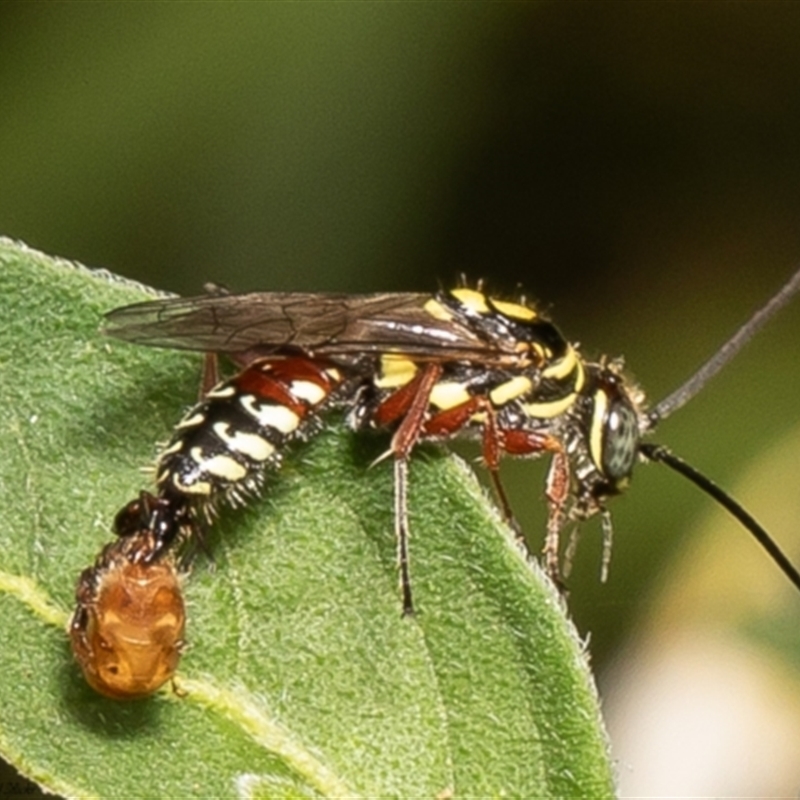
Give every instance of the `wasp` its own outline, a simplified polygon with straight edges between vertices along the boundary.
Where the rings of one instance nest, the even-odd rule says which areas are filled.
[[[303,293],[230,294],[217,288],[200,297],[167,297],[110,311],[104,333],[137,344],[208,353],[201,400],[183,417],[156,461],[155,493],[144,492],[120,511],[113,526],[121,541],[136,541],[136,565],[159,567],[178,544],[198,535],[223,504],[239,505],[258,492],[292,443],[314,436],[331,410],[344,410],[352,429],[391,432],[385,456],[394,462],[395,525],[403,614],[414,612],[409,563],[407,497],[409,459],[417,443],[467,437],[476,438],[505,517],[514,520],[498,474],[501,456],[551,457],[545,488],[548,516],[543,556],[547,573],[559,582],[559,540],[566,523],[601,515],[605,537],[603,572],[608,566],[611,530],[607,501],[627,488],[637,460],[661,461],[680,472],[723,503],[759,540],[799,589],[800,575],[755,520],[714,484],[663,447],[641,441],[663,419],[692,398],[800,288],[800,271],[678,390],[648,411],[641,391],[625,376],[620,359],[588,360],[529,302],[496,299],[477,288],[463,286],[431,295],[412,293],[355,295]],[[83,630],[98,576],[106,573],[108,557],[102,557],[94,575],[79,584],[75,629]],[[239,369],[232,377],[218,382],[217,355],[227,356]]]
[[[179,423],[156,463],[157,496],[148,504],[163,511],[152,523],[165,550],[179,537],[186,517],[210,516],[223,500],[237,505],[260,488],[269,467],[277,465],[290,442],[313,435],[326,411],[344,407],[352,429],[390,430],[393,436],[385,455],[394,461],[396,531],[404,613],[413,612],[409,564],[406,501],[409,457],[417,443],[471,436],[480,440],[482,455],[507,515],[511,516],[498,474],[501,455],[552,456],[546,492],[549,509],[546,561],[551,575],[558,576],[558,536],[566,518],[586,518],[604,510],[605,500],[625,488],[634,464],[643,421],[640,394],[625,381],[618,362],[588,363],[548,319],[526,304],[493,299],[480,290],[464,287],[434,295],[412,294],[343,295],[283,293],[235,294],[155,301],[112,311],[106,329],[108,335],[137,343],[226,354],[243,368],[233,377],[213,386]],[[135,515],[126,507],[116,521],[117,533],[140,527]]]

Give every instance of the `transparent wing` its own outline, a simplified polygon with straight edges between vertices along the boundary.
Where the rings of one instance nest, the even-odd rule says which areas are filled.
[[[107,314],[104,333],[115,338],[143,345],[208,352],[273,354],[300,350],[318,356],[352,355],[391,352],[432,359],[473,359],[513,353],[513,343],[500,341],[457,321],[437,320],[424,309],[431,295],[412,293],[389,293],[360,295],[305,293],[250,293],[246,294],[216,294],[187,298],[169,298],[141,303],[113,310]]]

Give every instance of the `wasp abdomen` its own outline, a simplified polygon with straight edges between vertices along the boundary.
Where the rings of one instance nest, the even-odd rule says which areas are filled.
[[[258,360],[235,376],[212,389],[200,403],[190,410],[176,428],[174,436],[157,461],[157,483],[160,490],[175,490],[180,494],[213,501],[220,492],[226,493],[235,502],[241,494],[257,489],[263,477],[265,467],[279,463],[282,448],[292,440],[304,438],[316,422],[317,413],[343,379],[339,369],[303,358]]]

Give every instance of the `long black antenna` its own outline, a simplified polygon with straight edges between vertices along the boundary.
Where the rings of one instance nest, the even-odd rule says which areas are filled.
[[[638,449],[647,459],[665,464],[686,477],[723,506],[753,535],[796,588],[800,591],[800,574],[768,533],[743,507],[716,484],[674,454],[664,446],[653,444],[641,444]]]
[[[756,334],[800,289],[800,269],[798,269],[785,285],[759,310],[704,364],[681,386],[657,404],[647,415],[647,429],[652,430],[662,420],[684,405],[702,389],[708,381],[718,373]]]

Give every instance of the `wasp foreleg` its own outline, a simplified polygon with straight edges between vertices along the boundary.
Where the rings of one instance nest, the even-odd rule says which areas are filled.
[[[561,578],[559,566],[559,548],[560,534],[564,526],[565,514],[565,508],[569,495],[570,479],[569,464],[566,454],[560,450],[554,453],[547,476],[545,493],[548,503],[548,515],[547,530],[543,552],[545,569],[548,575],[559,588],[563,588]]]

